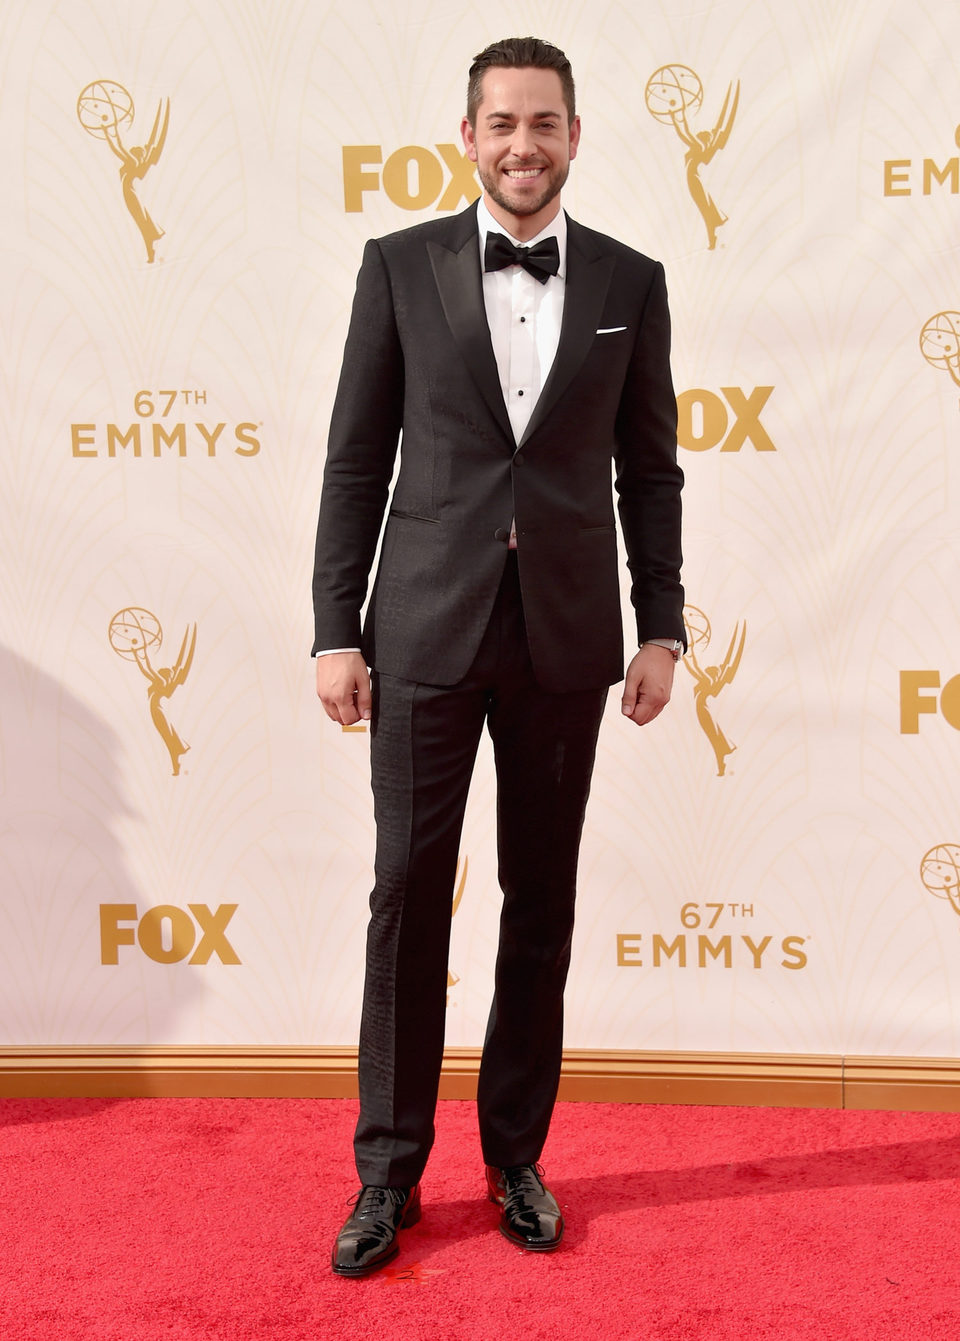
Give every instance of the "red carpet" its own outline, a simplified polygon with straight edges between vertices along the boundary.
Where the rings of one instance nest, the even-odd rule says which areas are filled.
[[[328,1271],[329,1248],[355,1186],[349,1148],[355,1105],[340,1100],[1,1100],[2,1176],[1,1341],[321,1341],[329,1338],[388,1341],[552,1341],[558,1338],[728,1339],[953,1338],[960,1336],[960,1115],[564,1104],[559,1107],[543,1163],[569,1221],[565,1242],[554,1255],[525,1254],[496,1233],[496,1210],[484,1200],[472,1104],[441,1104],[437,1145],[424,1182],[424,1220],[401,1236],[402,1252],[390,1269],[364,1281],[340,1280]]]

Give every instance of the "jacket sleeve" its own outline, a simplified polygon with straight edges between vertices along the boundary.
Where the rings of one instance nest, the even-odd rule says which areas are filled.
[[[315,633],[313,652],[327,648],[360,646],[361,612],[384,515],[402,424],[404,359],[395,319],[389,278],[378,242],[367,242],[355,294],[338,389],[331,418],[316,541],[313,586]]]
[[[677,409],[670,368],[670,322],[663,266],[657,264],[647,296],[628,374],[624,386],[616,422],[615,462],[619,512],[632,582],[631,600],[635,610],[639,642],[656,637],[675,637],[686,643],[682,613],[684,594],[679,578],[682,558],[680,541],[682,471],[677,462]]]

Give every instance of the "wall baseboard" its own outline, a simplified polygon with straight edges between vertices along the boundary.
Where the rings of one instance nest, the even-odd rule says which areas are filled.
[[[568,1050],[565,1055],[559,1095],[562,1100],[937,1111],[960,1111],[960,1059],[817,1056],[812,1055]],[[356,1097],[356,1047],[74,1047],[20,1047],[0,1049],[0,1097]],[[440,1098],[472,1099],[475,1095],[480,1052],[477,1048],[451,1048],[445,1054]]]

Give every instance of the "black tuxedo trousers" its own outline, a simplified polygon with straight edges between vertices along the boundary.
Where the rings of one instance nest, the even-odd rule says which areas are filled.
[[[554,694],[539,687],[530,660],[515,554],[510,552],[489,623],[468,674],[455,686],[433,686],[375,672],[371,748],[377,843],[360,1044],[360,1117],[354,1142],[358,1171],[363,1184],[410,1187],[420,1179],[431,1147],[443,1045],[453,890],[467,793],[484,724],[493,742],[498,789],[497,817],[499,874],[503,897],[494,993],[479,1075],[478,1116],[484,1161],[501,1168],[538,1161],[556,1097],[562,1053],[563,993],[570,959],[578,852],[606,687]]]

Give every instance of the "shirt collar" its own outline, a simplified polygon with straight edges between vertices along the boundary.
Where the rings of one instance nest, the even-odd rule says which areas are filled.
[[[481,263],[484,253],[486,234],[490,232],[499,232],[511,238],[514,243],[526,246],[531,246],[549,237],[556,237],[559,251],[559,267],[557,278],[565,279],[567,240],[567,219],[562,207],[554,219],[539,233],[534,237],[521,244],[513,235],[492,217],[481,195],[477,208],[477,218]]]

